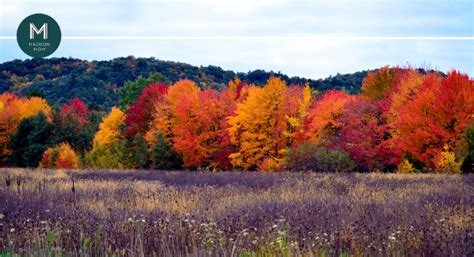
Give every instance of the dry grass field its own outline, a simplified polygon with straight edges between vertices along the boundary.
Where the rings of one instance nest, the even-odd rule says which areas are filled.
[[[474,175],[460,175],[418,174],[414,175],[382,174],[255,173],[210,173],[142,171],[109,171],[89,170],[81,171],[2,169],[0,173],[0,255],[69,256],[326,256],[474,256]]]

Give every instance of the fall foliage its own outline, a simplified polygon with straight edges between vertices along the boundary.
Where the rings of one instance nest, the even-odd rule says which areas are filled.
[[[314,107],[310,110],[308,118],[306,121],[306,133],[305,131],[306,138],[318,144],[324,144],[328,137],[332,135],[335,130],[339,129],[342,125],[338,119],[343,115],[346,102],[354,98],[352,96],[340,91],[333,91],[331,90],[322,95],[317,101]]]
[[[144,88],[142,92],[139,96],[136,101],[132,103],[128,109],[128,113],[125,119],[125,123],[127,127],[125,131],[125,135],[133,138],[137,133],[145,134],[148,130],[153,117],[154,110],[155,106],[159,101],[163,101],[169,87],[162,83],[156,84],[154,83]]]
[[[21,120],[34,116],[41,111],[45,114],[47,118],[50,118],[51,112],[51,108],[44,99],[37,97],[25,98],[21,98],[9,93],[0,94],[0,166],[4,166],[7,162],[12,152],[10,146],[10,135],[14,134]]]
[[[399,134],[397,138],[397,143],[401,150],[410,154],[417,160],[422,162],[430,167],[436,167],[436,157],[442,152],[446,144],[449,149],[455,149],[461,142],[463,133],[467,126],[474,123],[474,83],[467,76],[456,71],[451,71],[445,78],[437,74],[432,74],[425,77],[412,101],[408,102],[400,108],[398,121],[395,125]]]
[[[120,136],[120,126],[124,124],[125,115],[120,109],[113,107],[110,113],[103,121],[99,126],[99,130],[95,136],[94,141],[94,147],[98,146],[99,147],[106,146],[114,143],[118,141]]]
[[[63,143],[58,146],[49,148],[43,153],[41,161],[39,167],[42,168],[56,168],[73,169],[77,169],[79,166],[79,158],[70,145],[66,143]]]
[[[80,162],[87,167],[122,169],[131,168],[178,169],[182,167],[190,169],[228,170],[232,169],[274,171],[287,170],[340,171],[389,171],[403,173],[434,171],[448,173],[469,172],[472,161],[474,114],[474,87],[472,79],[456,70],[445,74],[438,72],[421,72],[415,69],[386,66],[368,74],[362,84],[362,93],[357,95],[335,90],[318,93],[308,82],[304,85],[288,85],[282,78],[270,77],[263,86],[250,85],[238,78],[229,81],[227,87],[216,90],[189,80],[179,80],[172,84],[161,75],[155,74],[127,84],[121,92],[125,98],[121,103],[121,109],[113,106],[109,113],[91,111],[81,99],[74,98],[61,106],[50,107],[44,99],[37,97],[24,98],[8,93],[0,94],[0,165],[37,166],[48,168],[78,168]]]
[[[246,170],[254,168],[262,168],[263,164],[266,168],[263,169],[279,169],[282,163],[282,159],[288,146],[292,133],[290,129],[299,127],[299,120],[292,119],[292,117],[301,118],[305,113],[298,113],[300,106],[304,105],[305,99],[303,91],[287,87],[286,83],[278,78],[271,77],[265,86],[260,88],[253,86],[248,89],[248,95],[245,101],[238,103],[236,113],[229,118],[229,131],[232,143],[237,145],[238,151],[229,155],[231,162],[234,167],[240,167]],[[305,100],[308,101],[307,95]]]

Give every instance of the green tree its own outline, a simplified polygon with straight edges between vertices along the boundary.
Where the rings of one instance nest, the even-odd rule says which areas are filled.
[[[44,113],[41,110],[38,114],[29,118],[22,120],[16,131],[11,137],[11,143],[13,151],[11,156],[13,165],[20,167],[37,167],[42,157],[43,152],[50,146],[51,138],[53,127],[48,121]]]
[[[161,82],[166,84],[170,84],[170,80],[160,73],[156,72],[150,74],[148,78],[143,78],[145,77],[140,76],[134,81],[127,81],[124,86],[119,89],[120,101],[119,107],[123,110],[126,110],[131,104],[137,100],[143,89],[153,83]]]
[[[462,163],[461,169],[463,173],[473,173],[474,171],[474,126],[469,126],[466,130],[464,137],[466,147],[465,155],[464,159]]]
[[[290,150],[287,158],[288,168],[292,171],[303,171],[326,172],[348,172],[353,171],[356,167],[356,165],[347,152],[342,150],[334,150],[306,142],[305,142],[294,150]]]
[[[152,168],[157,169],[176,169],[182,167],[182,159],[172,147],[172,144],[166,140],[164,134],[157,134],[156,137],[155,143],[152,148],[151,155],[152,164]]]
[[[134,143],[135,147],[134,148],[134,156],[135,168],[144,169],[142,168],[147,168],[149,165],[149,156],[147,148],[148,148],[146,140],[141,135],[137,135],[135,138]]]

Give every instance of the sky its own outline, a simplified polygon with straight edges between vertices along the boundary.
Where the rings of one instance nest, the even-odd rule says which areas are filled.
[[[107,60],[122,56],[153,57],[163,60],[177,61],[199,66],[216,65],[224,69],[244,72],[257,69],[278,71],[293,76],[301,76],[314,79],[391,65],[420,67],[445,71],[456,69],[474,78],[474,5],[472,0],[378,0],[374,1],[326,0],[322,1],[300,0],[289,1],[281,0],[138,0],[107,0],[103,1],[85,0],[47,0],[37,1],[15,0],[0,0],[0,62],[29,58],[19,47],[15,39],[17,27],[23,18],[35,13],[48,14],[60,24],[63,38],[58,49],[51,57],[71,57],[92,60]],[[106,37],[120,37],[112,39]]]

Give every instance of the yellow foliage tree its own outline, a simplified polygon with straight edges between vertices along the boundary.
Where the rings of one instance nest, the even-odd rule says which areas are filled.
[[[23,99],[23,104],[22,102],[20,112],[21,114],[20,119],[24,119],[35,115],[40,111],[43,111],[46,117],[50,118],[51,114],[51,108],[48,104],[43,98],[37,97],[30,97],[32,98]]]
[[[229,156],[231,162],[234,167],[239,167],[245,170],[256,168],[263,169],[270,167],[275,170],[275,161],[282,159],[281,155],[287,147],[289,142],[287,134],[289,127],[289,121],[297,126],[297,121],[290,118],[296,113],[287,113],[289,109],[298,111],[298,105],[293,106],[302,102],[290,103],[290,100],[297,97],[287,95],[288,92],[286,83],[280,79],[272,76],[262,88],[251,86],[248,90],[248,95],[245,101],[238,103],[236,113],[229,118],[229,132],[232,143],[237,145],[239,150]]]
[[[125,114],[120,109],[113,107],[110,113],[102,122],[99,126],[99,130],[96,134],[94,140],[93,148],[86,156],[86,161],[89,166],[95,168],[108,168],[119,169],[130,168],[132,164],[126,157],[126,150],[121,141],[122,140],[120,127],[124,124]]]
[[[398,68],[390,68],[388,65],[379,69],[375,72],[369,72],[362,82],[362,88],[363,94],[372,100],[380,100],[386,97],[389,93],[393,91],[392,84],[395,80],[394,78],[396,75],[392,73],[398,72]]]
[[[413,173],[415,170],[413,166],[407,159],[403,159],[398,166],[396,172],[402,174],[406,174]]]
[[[119,141],[120,130],[120,126],[124,124],[125,115],[119,108],[113,107],[110,113],[102,122],[99,126],[99,130],[96,134],[94,140],[94,147],[101,147],[109,145]]]
[[[439,172],[446,173],[461,173],[461,163],[457,161],[456,162],[456,157],[454,152],[450,151],[449,147],[448,145],[444,145],[443,150],[439,155],[436,162],[437,166]]]

